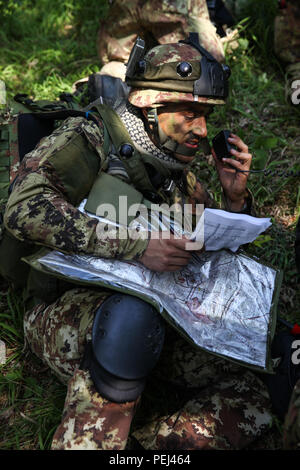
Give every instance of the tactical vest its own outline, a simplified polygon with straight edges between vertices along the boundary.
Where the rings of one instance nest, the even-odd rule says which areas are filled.
[[[172,178],[173,176],[170,170],[163,165],[159,160],[145,154],[140,153],[136,148],[127,130],[118,115],[109,107],[105,105],[95,107],[99,113],[105,125],[106,132],[108,132],[110,141],[114,150],[118,155],[129,177],[131,185],[119,179],[116,183],[116,177],[103,172],[97,177],[88,197],[85,209],[92,214],[96,214],[96,208],[102,203],[109,203],[113,205],[118,215],[119,196],[126,196],[128,201],[128,206],[135,204],[142,204],[150,209],[152,204],[160,204],[165,203],[171,205],[176,186]],[[183,185],[181,181],[181,190],[183,190]],[[177,175],[177,184],[179,184],[179,180]]]
[[[96,214],[97,208],[101,203],[112,204],[118,215],[119,203],[119,195],[127,196],[128,206],[135,204],[143,204],[150,208],[151,204],[170,203],[172,196],[162,189],[165,183],[169,184],[172,173],[157,160],[141,153],[137,150],[119,116],[109,107],[105,105],[98,105],[91,112],[96,111],[104,123],[104,149],[107,154],[113,149],[118,155],[124,166],[130,179],[130,185],[115,176],[102,172],[96,178],[85,205],[85,210],[92,214]],[[22,242],[16,239],[6,230],[0,245],[0,273],[16,288],[23,288],[27,286],[26,298],[38,295],[38,299],[50,303],[70,287],[69,283],[62,282],[54,277],[39,273],[29,268],[28,264],[20,260],[40,251],[41,247],[34,243]],[[125,147],[129,152],[122,152]],[[132,216],[128,221],[132,220]]]

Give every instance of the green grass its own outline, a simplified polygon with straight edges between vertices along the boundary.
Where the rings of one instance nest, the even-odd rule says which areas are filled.
[[[106,13],[108,2],[97,0],[66,0],[58,1],[42,0],[0,1],[0,79],[5,81],[9,97],[19,93],[27,93],[36,99],[56,99],[62,91],[71,91],[73,82],[98,70],[101,65],[97,57],[96,40],[99,19]],[[230,99],[228,105],[216,110],[212,116],[208,128],[210,138],[223,128],[232,129],[246,141],[253,154],[253,168],[259,169],[268,166],[274,169],[299,169],[297,158],[300,149],[299,132],[300,110],[286,104],[284,94],[284,78],[283,69],[272,53],[272,20],[274,13],[272,9],[263,10],[272,1],[262,2],[256,0],[249,3],[256,9],[256,16],[248,9],[242,15],[249,18],[243,25],[244,30],[241,34],[240,47],[227,57],[232,70]],[[55,378],[45,366],[24,347],[22,322],[23,306],[21,299],[11,292],[3,281],[0,293],[0,337],[7,345],[7,362],[0,367],[0,449],[49,449],[55,428],[60,421],[66,389]],[[248,252],[260,257],[283,271],[284,275],[279,302],[279,314],[292,321],[299,321],[299,290],[294,259],[294,228],[300,211],[299,179],[280,176],[266,177],[259,174],[252,174],[249,179],[249,187],[255,199],[258,216],[272,217],[273,226],[248,248]],[[194,168],[213,192],[216,199],[221,202],[221,192],[214,166],[203,158],[194,164]],[[154,384],[146,392],[149,402],[154,399],[168,400]]]
[[[71,91],[71,87],[74,81],[100,69],[100,63],[97,57],[96,38],[99,20],[104,16],[108,5],[107,1],[92,1],[88,2],[72,0],[59,1],[39,0],[25,0],[21,2],[15,1],[9,1],[9,7],[5,8],[6,2],[0,3],[1,24],[6,26],[0,30],[0,42],[1,46],[0,59],[0,71],[1,79],[5,81],[9,96],[18,93],[27,93],[38,99],[43,98],[56,99],[61,91]]]
[[[0,292],[0,339],[5,342],[7,358],[6,363],[0,366],[0,450],[46,449],[50,446],[53,434],[58,424],[62,412],[66,388],[59,384],[48,368],[24,347],[23,328],[23,306],[22,299],[12,291],[3,282]]]

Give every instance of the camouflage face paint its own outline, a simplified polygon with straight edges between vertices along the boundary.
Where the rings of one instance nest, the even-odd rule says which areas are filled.
[[[158,114],[159,123],[164,133],[170,138],[180,144],[184,145],[190,149],[194,148],[196,153],[199,145],[199,141],[207,136],[206,117],[211,111],[211,107],[207,106],[191,105],[177,105],[170,105],[159,109]],[[195,156],[182,156],[179,154],[174,154],[179,160],[188,162],[192,160]]]

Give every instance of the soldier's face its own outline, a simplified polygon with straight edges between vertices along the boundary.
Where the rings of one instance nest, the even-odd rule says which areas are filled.
[[[195,153],[198,148],[200,140],[207,136],[206,118],[212,111],[212,106],[203,104],[203,105],[196,103],[179,104],[173,103],[158,109],[158,120],[161,127],[165,134],[173,140],[185,146],[189,149],[195,149]],[[191,162],[196,156],[186,156],[181,154],[175,153],[175,157],[182,162]]]

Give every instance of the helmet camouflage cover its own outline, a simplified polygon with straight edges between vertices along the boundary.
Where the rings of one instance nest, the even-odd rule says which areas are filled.
[[[201,92],[196,95],[194,86],[195,81],[199,80],[203,72],[201,69],[204,62],[200,63],[203,56],[196,48],[189,44],[181,43],[168,44],[156,46],[145,55],[143,62],[144,67],[131,77],[126,79],[128,85],[132,87],[128,98],[130,103],[140,108],[147,107],[152,108],[162,106],[168,103],[195,102],[216,105],[226,104],[224,96],[201,96]],[[218,62],[214,59],[215,63],[222,67]],[[183,70],[179,69],[180,65]]]

